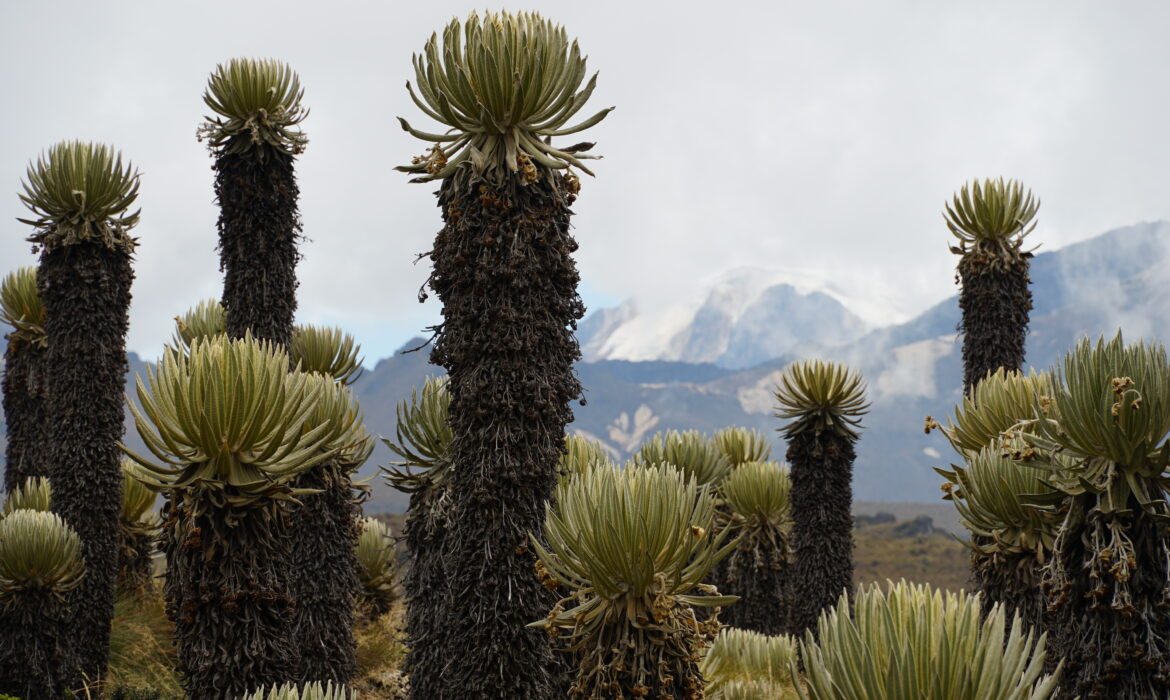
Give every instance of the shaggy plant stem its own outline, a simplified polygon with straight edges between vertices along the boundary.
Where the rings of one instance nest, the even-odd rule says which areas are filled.
[[[45,471],[52,484],[52,507],[80,536],[86,571],[81,584],[70,593],[72,639],[76,643],[80,672],[91,685],[104,676],[114,604],[122,478],[118,443],[123,434],[124,409],[122,404],[126,367],[125,341],[133,275],[129,253],[89,242],[44,249],[38,274],[38,289],[46,309],[46,332],[49,342],[45,364],[54,370],[46,375],[47,401],[45,431],[54,438],[46,453]]]
[[[207,493],[185,498],[177,518],[167,524],[173,529],[166,541],[169,572],[179,572],[179,576],[168,579],[168,615],[175,621],[180,670],[191,700],[234,700],[255,688],[288,681],[293,675],[291,600],[284,587],[289,565],[287,518],[279,505],[268,503],[237,510],[222,502],[222,494]]]
[[[794,555],[791,581],[792,591],[789,633],[801,637],[806,630],[817,631],[817,619],[822,611],[835,605],[842,593],[853,591],[852,530],[852,466],[855,456],[853,440],[827,431],[818,434],[810,430],[791,436],[786,457],[791,467]]]
[[[544,615],[553,603],[552,594],[541,587],[533,572],[535,557],[527,542],[528,533],[541,531],[544,503],[551,495],[564,442],[564,428],[573,416],[568,404],[582,392],[572,366],[581,355],[572,331],[585,310],[575,289],[579,278],[571,254],[577,247],[569,232],[568,196],[545,180],[497,192],[475,183],[445,181],[439,198],[446,219],[431,252],[434,268],[430,284],[442,301],[444,318],[431,361],[448,369],[453,436],[452,517],[445,551],[450,583],[447,611],[432,621],[447,661],[443,668],[414,667],[414,672],[442,678],[439,698],[563,698],[545,633],[525,626]]]
[[[10,492],[31,477],[45,476],[43,453],[49,444],[45,434],[44,361],[46,350],[38,345],[9,335],[5,356],[2,385],[7,444],[5,448],[5,491]]]

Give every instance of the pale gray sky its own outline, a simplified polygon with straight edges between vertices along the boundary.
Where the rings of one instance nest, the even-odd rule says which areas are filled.
[[[596,164],[597,179],[585,178],[574,221],[586,303],[595,308],[632,296],[646,309],[694,293],[700,281],[742,264],[780,267],[830,277],[860,293],[888,301],[890,321],[918,312],[953,292],[953,258],[939,213],[945,200],[968,178],[1003,175],[1022,179],[1043,200],[1034,241],[1052,249],[1136,221],[1170,218],[1170,95],[1165,71],[1170,62],[1170,3],[1061,1],[740,3],[626,2],[546,2],[505,9],[535,9],[568,27],[601,75],[591,107],[618,106],[605,122],[588,132],[605,158]],[[305,230],[298,320],[342,325],[359,337],[369,361],[387,355],[438,317],[437,301],[417,305],[414,295],[427,276],[426,263],[412,264],[441,224],[430,185],[413,185],[391,168],[425,149],[395,123],[400,114],[422,129],[433,127],[409,100],[403,85],[412,76],[410,59],[433,31],[481,4],[462,2],[208,2],[4,2],[0,7],[0,95],[0,194],[0,273],[33,262],[17,192],[28,161],[58,140],[76,138],[114,143],[143,173],[130,348],[150,358],[170,335],[172,317],[199,299],[220,294],[210,160],[194,133],[205,111],[200,95],[215,64],[239,55],[280,58],[300,73],[311,114],[303,125],[311,143],[298,164]]]

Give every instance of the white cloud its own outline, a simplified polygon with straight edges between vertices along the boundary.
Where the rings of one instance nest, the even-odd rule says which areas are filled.
[[[1035,241],[1050,249],[1138,220],[1170,218],[1164,173],[1170,154],[1166,119],[1170,95],[1148,79],[1170,60],[1162,29],[1170,24],[1170,5],[1153,1],[1115,7],[1091,2],[869,3],[838,1],[821,3],[539,3],[537,9],[567,25],[601,74],[593,105],[619,107],[590,134],[602,155],[595,179],[586,178],[574,221],[587,302],[594,307],[633,295],[646,313],[694,292],[696,281],[737,265],[759,265],[809,271],[876,290],[892,319],[914,314],[953,292],[953,264],[939,212],[945,199],[968,178],[1002,174],[1023,179],[1043,200]],[[300,269],[300,319],[343,324],[358,334],[370,359],[385,356],[438,317],[438,303],[416,304],[415,295],[427,276],[426,261],[413,265],[441,224],[430,186],[411,185],[391,168],[422,149],[393,120],[418,115],[402,86],[410,76],[410,57],[446,20],[480,6],[473,2],[402,3],[202,3],[197,10],[142,1],[118,3],[6,3],[0,11],[0,88],[8,106],[0,116],[0,177],[11,196],[0,199],[0,273],[31,261],[16,193],[28,159],[64,137],[116,143],[144,172],[130,348],[151,357],[170,333],[170,317],[219,288],[210,160],[194,138],[206,76],[216,63],[237,55],[277,56],[297,68],[307,91],[309,148],[298,165],[307,243]]]

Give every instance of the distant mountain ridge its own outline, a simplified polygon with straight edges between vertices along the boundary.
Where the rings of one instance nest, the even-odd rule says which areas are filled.
[[[585,361],[616,360],[648,361],[655,360],[713,364],[730,369],[743,369],[791,351],[814,352],[818,349],[842,345],[858,338],[870,328],[842,302],[842,295],[817,286],[819,281],[797,278],[790,272],[741,267],[722,274],[704,292],[698,305],[677,304],[652,317],[641,313],[633,301],[594,312],[581,323],[577,334]]]
[[[825,292],[828,302],[815,295],[818,290],[762,277],[755,292],[734,298],[710,293],[712,314],[666,325],[670,333],[640,340],[632,338],[636,308],[601,309],[583,321],[578,334],[587,359],[576,367],[585,390],[585,405],[573,405],[575,419],[569,430],[601,440],[615,457],[624,458],[647,437],[660,430],[694,428],[708,432],[730,425],[753,427],[777,438],[772,392],[781,371],[794,359],[815,356],[849,362],[866,376],[872,407],[865,419],[855,470],[855,499],[873,501],[937,501],[939,479],[930,467],[950,463],[950,447],[939,434],[923,435],[923,418],[928,414],[944,421],[961,395],[961,348],[956,330],[961,315],[954,295],[905,323],[859,331],[846,300]],[[1170,332],[1170,222],[1154,222],[1125,227],[1058,250],[1038,250],[1031,267],[1034,302],[1027,345],[1027,363],[1046,369],[1081,337],[1112,336],[1120,327],[1128,339],[1166,342]],[[442,370],[427,363],[428,349],[384,358],[353,385],[372,433],[394,436],[395,406],[428,376]],[[614,337],[648,352],[658,342],[687,339],[673,351],[685,348],[709,361],[641,361],[598,359]],[[404,509],[407,498],[374,480],[370,511]],[[392,457],[380,443],[362,473],[371,476]],[[731,361],[726,354],[735,337],[752,350]],[[771,298],[777,308],[762,308],[754,318],[747,310]],[[815,309],[824,309],[826,329],[817,329]],[[773,458],[783,459],[783,443],[775,441]],[[140,446],[130,425],[127,443]],[[800,336],[811,325],[814,342]],[[615,329],[626,327],[625,341]]]

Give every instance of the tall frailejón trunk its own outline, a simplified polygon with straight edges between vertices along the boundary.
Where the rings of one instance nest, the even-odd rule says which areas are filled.
[[[280,505],[266,501],[236,508],[199,493],[180,496],[182,504],[171,509],[174,520],[163,542],[169,566],[183,575],[167,579],[168,605],[175,627],[179,669],[189,698],[201,700],[234,700],[260,687],[288,682],[296,677],[290,613],[293,603],[286,587],[289,566],[288,523]],[[233,495],[230,486],[220,498]]]
[[[853,440],[837,433],[807,430],[790,436],[787,457],[790,468],[794,551],[790,577],[791,603],[788,632],[802,637],[805,630],[817,631],[817,620],[821,612],[837,604],[842,592],[853,590],[852,468],[855,455]]]
[[[133,276],[130,253],[124,248],[111,249],[99,243],[85,242],[45,248],[38,274],[38,289],[46,309],[47,365],[54,370],[45,374],[47,392],[45,430],[53,438],[46,450],[45,471],[52,484],[52,507],[80,536],[86,572],[81,584],[71,592],[72,632],[83,679],[91,684],[104,676],[109,648],[110,625],[113,616],[122,480],[118,443],[123,435],[123,395],[127,366],[125,344]]]
[[[526,186],[510,184],[497,191],[476,179],[445,181],[439,195],[445,222],[431,253],[434,269],[429,283],[443,303],[443,319],[431,360],[448,371],[453,435],[452,513],[445,554],[449,583],[448,610],[432,622],[448,655],[445,668],[422,671],[442,676],[440,698],[552,699],[562,692],[545,632],[525,626],[546,614],[554,599],[534,575],[535,557],[527,542],[528,534],[541,532],[545,502],[551,495],[564,445],[564,428],[573,419],[569,403],[582,393],[572,365],[581,356],[573,332],[585,309],[576,290],[579,276],[571,254],[577,246],[569,231],[571,197],[546,177]]]
[[[961,284],[959,302],[962,313],[961,330],[963,337],[964,392],[969,394],[975,384],[1000,367],[1009,372],[1023,369],[1025,355],[1025,343],[1032,301],[1029,273],[1031,253],[1022,252],[1008,259],[997,259],[993,262],[986,256],[973,250],[963,255],[958,266],[958,274]]]
[[[241,338],[248,332],[258,339],[267,339],[287,349],[293,334],[297,283],[295,268],[300,258],[297,247],[301,226],[297,206],[299,192],[295,176],[293,154],[269,148],[262,149],[263,158],[255,151],[240,153],[225,151],[217,156],[215,190],[221,212],[218,222],[221,268],[224,274],[223,304],[226,311],[228,337]],[[244,139],[248,135],[238,135],[231,138]]]

